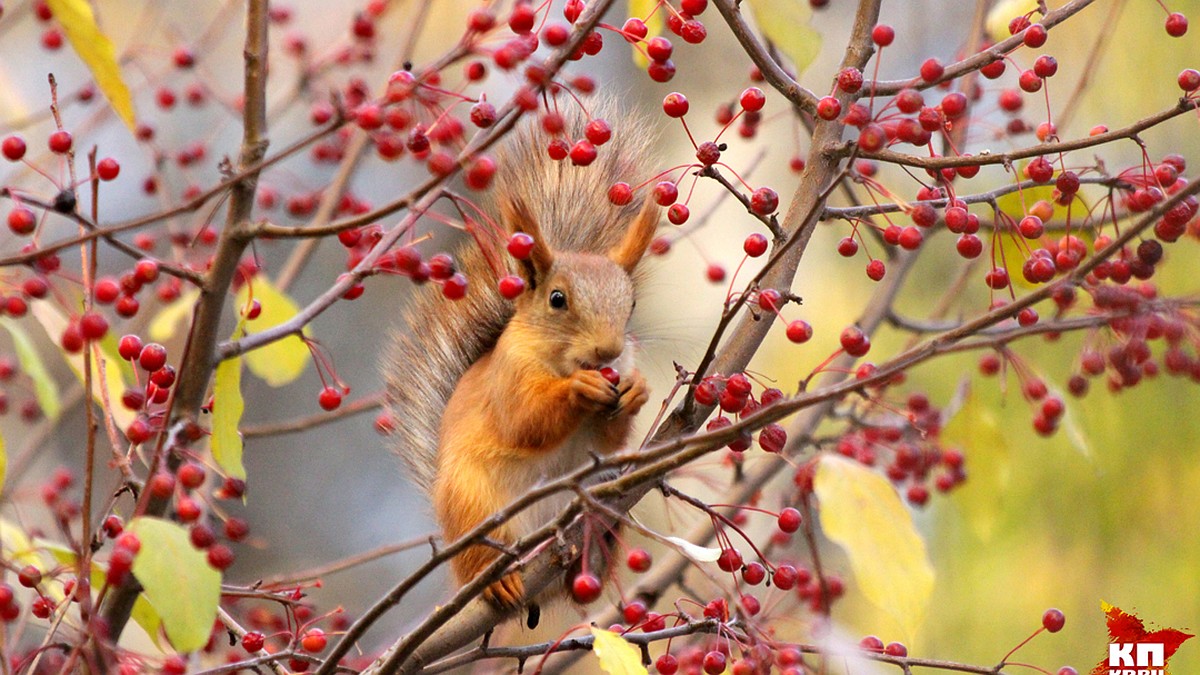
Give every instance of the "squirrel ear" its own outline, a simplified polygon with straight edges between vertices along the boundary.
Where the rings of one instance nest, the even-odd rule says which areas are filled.
[[[651,243],[659,221],[659,207],[652,197],[648,195],[640,211],[628,228],[622,241],[607,254],[609,258],[631,274]]]
[[[523,269],[532,290],[536,287],[538,281],[547,275],[554,262],[554,254],[544,240],[538,224],[524,200],[518,197],[508,200],[504,200],[500,207],[503,220],[510,233],[526,233],[533,238],[534,244],[529,256],[526,260],[521,261]]]

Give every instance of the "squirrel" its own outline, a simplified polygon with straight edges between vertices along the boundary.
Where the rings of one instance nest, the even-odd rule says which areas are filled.
[[[405,331],[397,333],[385,364],[388,409],[395,423],[394,446],[416,484],[430,495],[444,541],[452,542],[531,489],[626,445],[635,416],[649,397],[644,377],[633,365],[633,344],[628,328],[639,280],[636,269],[653,238],[661,214],[653,199],[616,206],[607,197],[609,185],[639,174],[647,164],[652,135],[639,119],[621,115],[612,137],[588,167],[550,159],[546,149],[552,137],[533,121],[519,124],[498,154],[492,203],[506,234],[527,233],[535,242],[526,261],[502,255],[509,272],[521,275],[527,288],[513,301],[504,300],[493,283],[478,283],[459,301],[446,301],[432,287],[419,294],[404,314]],[[495,543],[510,544],[559,515],[572,498],[568,492],[543,499],[488,535]],[[450,561],[458,585],[469,583],[498,556],[494,547],[473,544]],[[501,609],[516,609],[527,601],[521,573],[513,571],[488,586],[483,595]],[[475,241],[457,250],[458,265],[468,278],[493,281],[495,273],[480,245],[499,242]],[[583,138],[588,118],[577,106],[562,112],[565,138]],[[601,101],[592,110],[613,120],[612,105]],[[600,370],[611,367],[619,376],[612,384]]]

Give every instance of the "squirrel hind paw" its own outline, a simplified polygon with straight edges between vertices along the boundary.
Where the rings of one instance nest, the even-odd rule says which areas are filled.
[[[519,608],[524,601],[525,591],[523,581],[519,573],[514,572],[506,575],[499,580],[491,584],[485,589],[483,594],[486,599],[494,605],[503,610],[511,611]]]

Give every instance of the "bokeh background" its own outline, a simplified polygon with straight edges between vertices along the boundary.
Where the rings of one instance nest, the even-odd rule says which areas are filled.
[[[1016,384],[975,376],[976,354],[948,358],[912,372],[904,391],[925,391],[936,404],[948,401],[965,378],[991,409],[1004,440],[961,490],[915,513],[937,574],[934,598],[918,634],[909,638],[910,654],[991,665],[1039,625],[1042,610],[1055,605],[1067,613],[1066,629],[1023,648],[1021,660],[1051,669],[1070,663],[1084,673],[1106,653],[1101,599],[1183,631],[1200,629],[1200,397],[1195,384],[1163,376],[1113,396],[1097,385],[1086,399],[1068,402],[1079,437],[1038,438]],[[257,544],[242,547],[230,578],[241,583],[294,571],[434,531],[425,498],[409,486],[367,413],[301,434],[250,440],[245,450],[251,495],[245,507]],[[1167,107],[1179,96],[1174,75],[1200,62],[1196,31],[1172,40],[1162,30],[1165,13],[1151,0],[1106,0],[1054,31],[1042,51],[1057,55],[1061,68],[1048,89],[1052,107],[1066,99],[1082,74],[1097,34],[1109,34],[1077,110],[1060,135],[1074,138],[1100,122],[1115,128]],[[726,289],[703,280],[706,262],[735,268],[752,222],[726,201],[710,224],[654,262],[649,297],[639,305],[637,323],[645,348],[644,367],[656,392],[665,392],[673,378],[672,361],[694,365],[712,331]],[[202,77],[228,103],[241,87],[240,4],[219,2],[155,3],[109,0],[99,8],[105,28],[128,57],[125,68],[141,110],[154,115],[151,81],[170,70],[170,53],[224,15],[228,25],[199,58]],[[183,174],[174,171],[157,198],[144,195],[140,181],[151,172],[152,156],[95,103],[66,110],[79,138],[122,160],[122,178],[104,188],[101,212],[114,221],[153,211],[191,182],[208,184],[217,178],[216,159],[235,155],[241,130],[235,114],[181,108],[156,120],[158,144],[172,150],[195,138],[198,124],[211,151],[207,161]],[[752,366],[787,389],[833,350],[841,327],[853,320],[875,286],[862,275],[863,258],[840,259],[834,243],[848,232],[844,224],[823,224],[793,287],[805,305],[788,310],[817,328],[812,343],[796,348],[775,331]],[[664,94],[681,90],[692,100],[691,126],[699,137],[716,132],[712,111],[746,87],[749,63],[709,9],[709,39],[701,46],[677,46],[678,76],[668,84],[653,83],[633,63],[627,48],[613,42],[584,66],[631,108],[654,114]],[[358,397],[381,389],[380,356],[411,289],[405,279],[374,278],[360,301],[333,306],[311,326]],[[0,20],[0,129],[47,106],[46,72],[54,72],[63,90],[74,90],[89,77],[69,48],[49,54],[36,45],[40,29],[23,2],[12,2]],[[974,3],[925,0],[885,1],[882,19],[896,27],[896,47],[886,50],[879,74],[885,78],[909,76],[927,56],[952,61],[969,28]],[[770,95],[759,141],[732,141],[725,158],[734,167],[748,167],[767,149],[748,181],[775,187],[786,202],[798,179],[786,168],[789,156],[807,151],[781,98]],[[354,616],[422,560],[427,551],[418,549],[328,577],[312,596],[323,606],[342,605]],[[16,467],[36,477],[60,464],[81,465],[82,411],[77,404],[50,438],[29,448],[26,428],[9,417],[0,421],[11,452],[25,450]],[[319,379],[311,368],[298,382],[278,391],[247,375],[244,380],[247,426],[315,413]],[[853,2],[834,0],[810,20],[821,49],[800,80],[820,94],[828,90],[853,13]],[[358,5],[294,0],[292,22],[272,39],[297,30],[316,48],[342,38]],[[927,242],[945,252],[927,254],[902,296],[901,309],[916,316],[939,296],[960,263],[945,236]],[[372,88],[384,81],[417,12],[417,0],[397,3],[382,21],[376,65],[357,68]],[[351,184],[355,194],[377,204],[403,191],[421,170],[369,156]],[[413,58],[418,65],[440,54],[459,35],[468,0],[434,2]],[[1083,336],[1067,336],[1058,342],[1030,341],[1015,348],[1060,391],[1073,368]],[[866,603],[851,585],[834,615],[845,635],[902,639],[891,619]],[[1200,163],[1196,117],[1185,115],[1142,135],[1153,160],[1173,151]],[[344,251],[327,241],[290,290],[303,305],[344,269]],[[1197,242],[1187,240],[1169,249],[1171,260],[1157,280],[1165,293],[1196,293]],[[445,578],[432,580],[371,634],[382,642],[447,594]],[[300,156],[267,175],[265,184],[316,189],[328,182],[333,170]],[[988,130],[998,125],[993,83],[987,81],[968,149],[1005,148]],[[663,167],[688,161],[692,154],[682,129],[659,115],[662,131],[658,154]],[[271,135],[276,149],[310,128],[305,105],[272,115]],[[1097,150],[1111,173],[1140,161],[1139,147],[1129,141]],[[272,69],[272,98],[282,102],[295,86],[295,66],[279,58]],[[9,516],[36,522],[35,497],[17,492],[3,506]],[[1173,673],[1200,672],[1200,641],[1182,647]],[[981,311],[989,301],[981,280],[965,293],[956,311]],[[257,248],[270,274],[287,258],[288,246],[268,242]],[[873,342],[876,357],[900,349],[908,337],[886,329]],[[691,210],[697,215],[720,197],[717,186],[701,184]],[[905,196],[916,191],[911,179],[885,169],[880,180]],[[991,169],[969,184],[979,190],[1006,182],[1005,175]],[[73,380],[47,342],[45,352],[65,389]],[[512,85],[494,77],[487,85],[490,99],[501,102]],[[1200,17],[1200,2],[1176,0],[1170,9]],[[0,235],[0,252],[19,247],[7,231]],[[4,165],[0,181],[28,180]],[[1026,119],[1038,121],[1035,99],[1028,97]],[[321,99],[329,83],[317,81],[311,95]],[[638,509],[645,518],[662,505],[656,501]],[[1087,164],[1091,153],[1073,155],[1072,163]],[[832,566],[850,572],[831,549]],[[137,322],[154,315],[149,300]],[[620,6],[609,23],[624,21]]]

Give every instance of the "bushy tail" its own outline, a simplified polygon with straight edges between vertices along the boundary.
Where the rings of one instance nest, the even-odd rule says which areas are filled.
[[[455,255],[460,270],[468,277],[469,291],[459,302],[444,299],[435,285],[422,288],[404,312],[404,326],[395,336],[384,362],[388,410],[394,422],[393,447],[405,464],[414,482],[426,492],[431,489],[437,465],[438,436],[443,412],[460,378],[475,361],[492,348],[513,313],[512,304],[501,297],[496,288],[495,273],[474,241],[463,244]],[[503,213],[502,205],[521,198],[537,221],[548,244],[556,250],[604,253],[618,244],[641,207],[640,196],[624,207],[613,206],[606,195],[613,182],[624,181],[634,185],[644,180],[652,136],[642,120],[618,113],[608,101],[597,101],[591,110],[592,117],[608,120],[612,128],[612,140],[598,148],[598,157],[587,167],[574,166],[569,160],[553,161],[546,151],[551,138],[536,120],[528,119],[516,128],[498,154],[490,213]],[[559,99],[565,124],[563,136],[570,144],[584,137],[588,118],[573,101]],[[514,262],[506,254],[498,257],[516,274]]]

